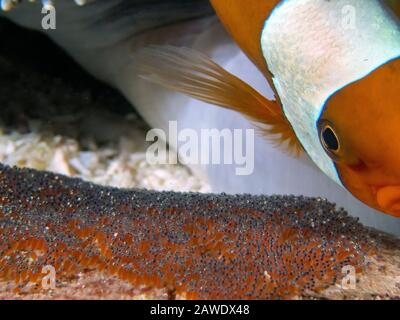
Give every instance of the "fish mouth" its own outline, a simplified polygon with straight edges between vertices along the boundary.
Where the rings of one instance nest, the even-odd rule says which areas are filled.
[[[383,175],[380,171],[368,171],[362,168],[364,170],[358,170],[345,165],[341,166],[338,166],[338,171],[341,173],[340,176],[346,189],[355,197],[368,206],[388,215],[400,218],[400,177],[393,174],[389,177],[387,174]]]
[[[376,201],[379,207],[379,209],[389,214],[400,218],[400,185],[391,185],[377,188],[376,189]]]

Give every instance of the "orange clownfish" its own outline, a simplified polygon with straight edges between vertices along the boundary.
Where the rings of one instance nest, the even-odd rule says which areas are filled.
[[[237,111],[263,125],[263,131],[275,137],[290,150],[304,150],[320,169],[340,185],[345,187],[356,197],[370,206],[386,213],[400,218],[400,0],[336,0],[332,1],[320,0],[210,0],[220,19],[235,41],[264,74],[275,93],[276,100],[271,101],[200,53],[188,48],[166,47],[151,47],[141,50],[136,56],[139,72],[147,79],[206,102]]]

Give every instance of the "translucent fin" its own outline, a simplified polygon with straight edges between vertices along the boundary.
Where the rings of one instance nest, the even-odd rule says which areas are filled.
[[[284,145],[291,154],[299,155],[302,148],[290,124],[282,112],[278,103],[267,99],[250,86],[215,63],[208,57],[192,49],[168,46],[151,46],[140,50],[134,56],[136,69],[141,77],[152,82],[202,101],[239,112],[257,123],[257,125],[265,136],[272,140],[278,145]]]

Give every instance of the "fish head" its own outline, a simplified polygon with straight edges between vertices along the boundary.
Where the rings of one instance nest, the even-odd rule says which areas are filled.
[[[375,209],[394,216],[400,217],[400,65],[400,59],[396,59],[377,69],[363,79],[355,82],[340,90],[329,99],[318,122],[318,129],[321,143],[324,149],[334,162],[340,179],[344,186],[357,198]]]

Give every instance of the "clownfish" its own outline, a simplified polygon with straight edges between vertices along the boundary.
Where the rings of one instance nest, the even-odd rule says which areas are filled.
[[[234,40],[264,75],[275,94],[275,100],[269,100],[243,81],[219,66],[206,56],[192,49],[168,46],[152,46],[142,49],[135,55],[137,66],[141,77],[208,103],[234,110],[255,121],[264,133],[287,150],[296,154],[304,151],[323,172],[366,204],[387,214],[400,217],[400,140],[399,136],[400,120],[400,0],[380,0],[253,0],[249,1],[227,0],[210,0],[217,15]]]

